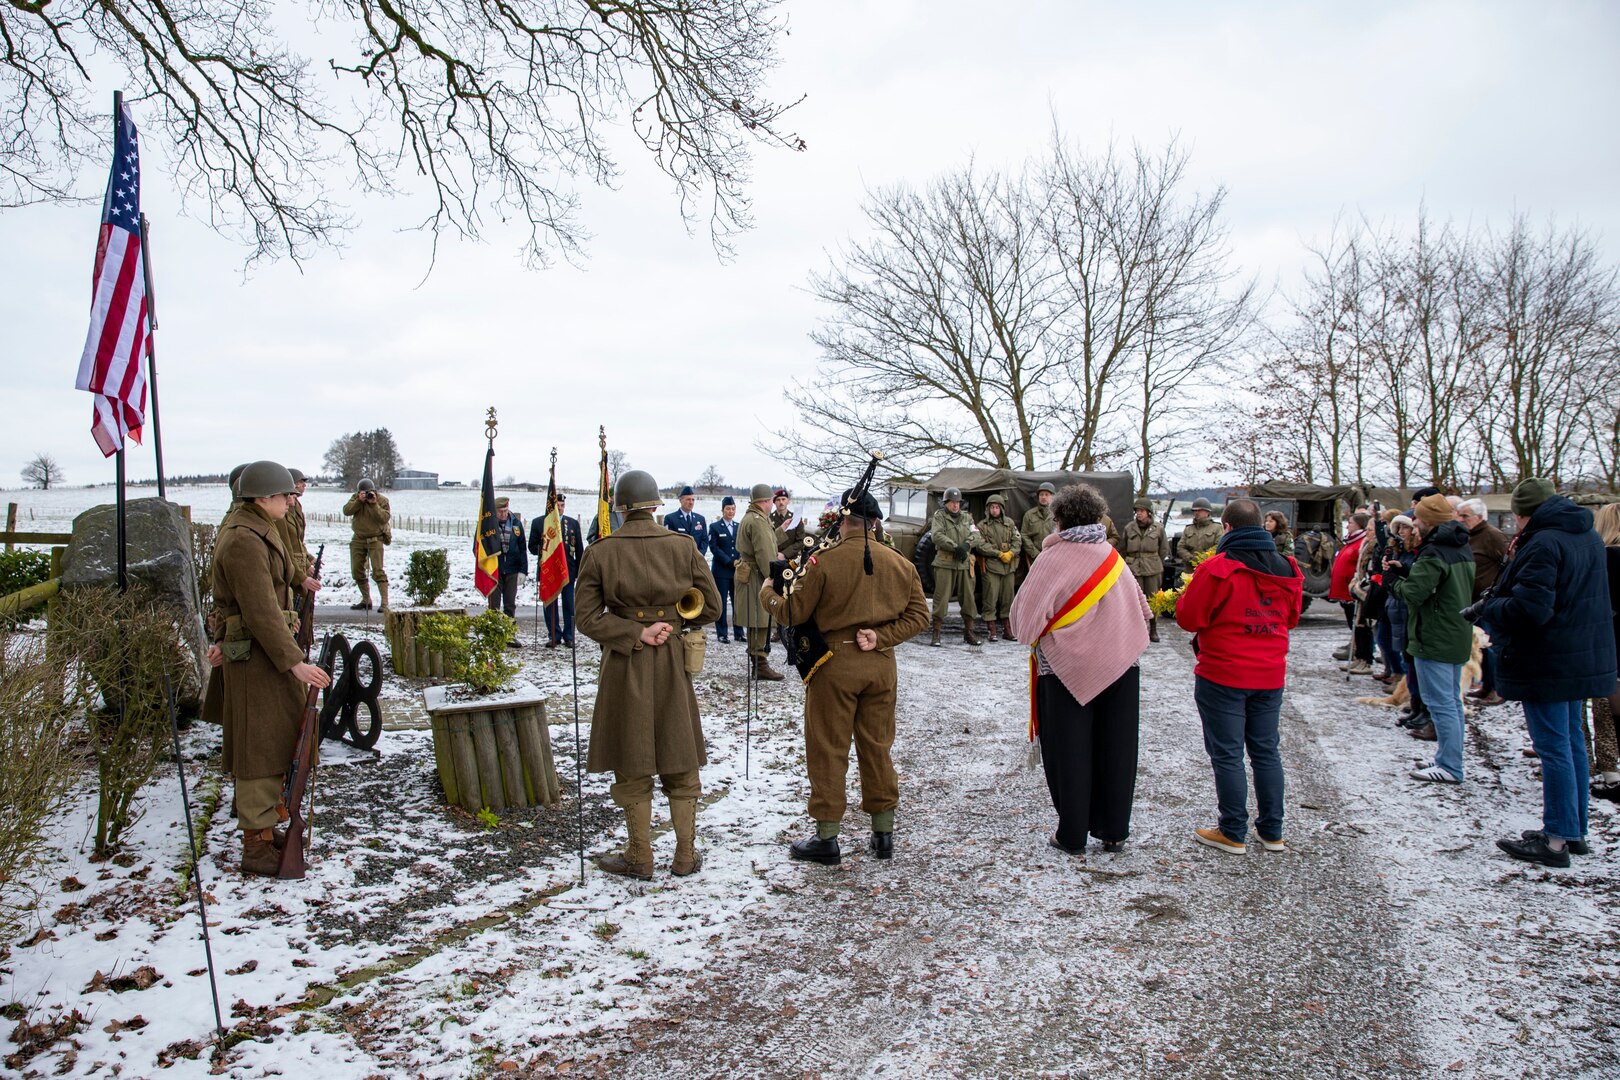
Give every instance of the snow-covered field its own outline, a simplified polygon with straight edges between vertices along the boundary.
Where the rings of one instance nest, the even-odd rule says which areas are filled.
[[[706,866],[697,877],[631,885],[590,870],[580,885],[574,842],[572,671],[562,650],[523,649],[524,677],[551,696],[551,734],[566,794],[561,807],[518,814],[493,829],[440,805],[427,735],[391,730],[373,754],[330,748],[320,782],[311,875],[303,882],[244,881],[230,868],[238,849],[213,766],[214,731],[187,734],[187,770],[209,826],[202,874],[231,1045],[222,1070],[240,1076],[1359,1076],[1617,1076],[1620,822],[1611,803],[1593,804],[1593,853],[1565,872],[1528,868],[1497,853],[1491,840],[1537,824],[1539,791],[1515,706],[1486,710],[1470,722],[1468,785],[1436,789],[1405,777],[1421,748],[1392,726],[1393,714],[1352,702],[1373,683],[1347,683],[1328,657],[1344,629],[1336,613],[1312,611],[1295,639],[1285,725],[1291,853],[1231,856],[1193,845],[1190,830],[1213,819],[1212,788],[1191,699],[1191,654],[1176,630],[1144,657],[1142,751],[1132,840],[1123,853],[1075,860],[1046,847],[1051,805],[1023,738],[1026,665],[1016,645],[902,645],[897,858],[880,864],[861,852],[868,821],[853,809],[845,823],[846,860],[838,869],[790,863],[783,843],[805,833],[798,685],[764,686],[744,772],[746,682],[741,648],[715,644],[697,684],[711,753],[699,826]],[[8,1069],[26,1075],[203,1075],[212,1018],[195,902],[176,898],[183,851],[177,781],[165,775],[147,790],[126,859],[97,865],[85,855],[94,802],[81,798],[56,824],[33,925],[8,946],[0,992],[14,1018],[35,1025],[65,1019],[61,1037]],[[620,834],[600,776],[586,780],[587,846],[605,851]],[[582,712],[589,718],[597,653],[579,650]],[[673,837],[655,837],[659,866],[667,866]],[[152,968],[124,991],[100,986]]]

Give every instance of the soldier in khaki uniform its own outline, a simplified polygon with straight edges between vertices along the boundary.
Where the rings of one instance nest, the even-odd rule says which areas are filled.
[[[1169,543],[1163,527],[1152,518],[1152,503],[1146,497],[1135,500],[1133,520],[1127,524],[1121,537],[1119,549],[1145,596],[1150,597],[1161,589],[1163,580],[1164,560],[1169,555]],[[1149,639],[1157,643],[1157,616],[1149,620]]]
[[[1031,563],[1038,556],[1045,539],[1055,528],[1055,521],[1049,506],[1056,492],[1054,485],[1044,481],[1038,488],[1036,496],[1037,504],[1024,513],[1020,526],[1020,533],[1023,544],[1023,553]]]
[[[984,558],[982,610],[987,623],[988,641],[999,641],[999,632],[1009,614],[1013,597],[1018,554],[1022,551],[1021,534],[1005,516],[1005,499],[998,493],[987,498],[986,518],[978,523],[978,541],[974,550]]]
[[[306,521],[301,505],[301,497],[307,486],[306,476],[297,468],[289,468],[295,483],[295,492],[285,516],[277,523],[285,548],[293,560],[296,572],[293,583],[295,589],[301,587],[313,561],[306,547]]]
[[[343,515],[352,518],[351,561],[352,575],[361,592],[361,600],[350,608],[354,610],[369,610],[372,606],[370,591],[366,576],[368,561],[371,569],[371,577],[378,585],[381,611],[388,608],[388,581],[384,566],[384,547],[391,542],[390,507],[388,498],[379,493],[370,478],[361,478],[355,494],[344,504]]]
[[[970,515],[962,511],[962,496],[957,488],[947,488],[943,495],[941,508],[934,513],[931,524],[931,534],[935,552],[932,564],[935,577],[933,604],[931,645],[939,646],[944,621],[953,594],[957,599],[964,621],[964,640],[973,647],[981,644],[974,630],[977,614],[972,569],[972,554],[977,538],[977,529]]]
[[[229,474],[228,485],[232,496],[228,504],[227,509],[216,530],[216,541],[217,543],[218,532],[223,530],[231,515],[242,503],[236,493],[239,477],[249,463],[242,463],[234,467]]]
[[[770,564],[778,557],[780,530],[773,528],[767,510],[771,503],[772,491],[768,484],[754,484],[750,493],[750,503],[739,524],[736,537],[738,557],[735,567],[735,624],[746,629],[747,649],[754,678],[769,681],[780,681],[785,677],[768,664],[770,615],[758,601],[759,586],[768,576]]]
[[[235,778],[235,807],[243,839],[242,871],[274,877],[279,868],[277,824],[283,775],[292,761],[308,688],[330,685],[329,675],[306,660],[294,637],[293,560],[282,542],[277,525],[290,505],[295,485],[288,470],[273,461],[258,461],[245,467],[236,486],[241,504],[231,513],[215,547],[211,573],[216,624],[207,661],[216,669],[205,702],[204,719],[224,725],[224,766]]]
[[[872,816],[871,852],[879,859],[892,858],[894,815],[898,802],[898,780],[890,755],[895,733],[897,670],[892,648],[919,633],[928,622],[928,610],[917,571],[905,558],[883,544],[871,542],[871,533],[882,516],[876,500],[868,493],[852,505],[840,524],[841,541],[819,554],[790,597],[795,621],[814,621],[827,643],[829,655],[808,681],[805,694],[806,761],[811,790],[807,811],[817,824],[816,836],[791,844],[792,858],[832,865],[841,861],[838,833],[847,805],[845,781],[852,739],[857,749],[863,810]],[[757,591],[760,604],[785,619],[789,602],[776,589],[780,586],[769,581]]]
[[[598,693],[594,708],[587,768],[593,772],[614,772],[610,795],[625,814],[628,837],[622,853],[597,859],[604,872],[646,879],[654,875],[650,834],[653,776],[657,774],[668,801],[677,843],[670,871],[680,877],[698,872],[702,863],[695,847],[696,803],[701,794],[699,768],[707,762],[705,743],[680,631],[705,626],[719,616],[720,596],[703,556],[688,535],[667,530],[651,514],[661,501],[655,480],[643,470],[630,470],[617,479],[613,503],[625,516],[623,526],[584,550],[576,592],[576,628],[602,646]],[[685,622],[675,610],[683,595],[695,587],[703,597],[702,613]]]
[[[1219,544],[1224,532],[1223,526],[1212,518],[1212,505],[1208,499],[1200,497],[1192,502],[1192,523],[1185,528],[1178,541],[1177,552],[1179,563],[1184,571],[1191,571],[1193,558],[1205,556]]]
[[[785,489],[777,489],[772,496],[773,509],[769,512],[768,517],[775,533],[780,557],[790,559],[796,558],[808,529],[804,520],[798,521],[790,531],[785,525],[793,515],[790,505],[790,493]]]

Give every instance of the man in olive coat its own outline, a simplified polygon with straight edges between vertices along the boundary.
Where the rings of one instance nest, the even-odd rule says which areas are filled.
[[[999,631],[1010,613],[1018,556],[1022,550],[1022,540],[1019,532],[1005,516],[1005,499],[999,494],[993,494],[987,499],[986,518],[978,523],[978,540],[974,550],[984,558],[982,610],[987,623],[988,641],[999,641]]]
[[[1216,548],[1224,533],[1223,526],[1212,518],[1212,505],[1207,498],[1199,497],[1192,502],[1192,523],[1185,527],[1178,540],[1177,553],[1179,565],[1184,572],[1192,570],[1192,560],[1206,556]]]
[[[361,600],[350,608],[354,610],[370,610],[372,606],[371,595],[366,576],[368,561],[372,578],[378,586],[381,610],[388,608],[388,581],[384,566],[384,547],[391,543],[391,510],[388,498],[377,491],[370,478],[361,478],[356,491],[344,505],[342,513],[352,519],[351,558],[351,573],[361,592]]]
[[[306,488],[306,479],[304,474],[296,468],[289,468],[295,484],[295,493],[285,516],[277,523],[284,545],[295,564],[296,572],[293,584],[295,589],[300,587],[313,561],[306,547],[306,520],[301,504],[301,498]]]
[[[767,511],[771,503],[772,492],[769,484],[754,484],[750,493],[750,503],[739,525],[736,538],[737,558],[735,565],[735,625],[746,629],[748,655],[754,678],[770,681],[780,681],[785,677],[768,664],[770,615],[757,599],[760,585],[768,576],[770,564],[778,557],[780,530],[774,529]]]
[[[702,865],[695,848],[695,807],[701,792],[699,769],[707,760],[697,701],[686,668],[683,629],[704,638],[699,628],[719,617],[719,594],[702,555],[688,537],[666,530],[652,518],[660,499],[654,478],[639,469],[623,473],[615,486],[614,505],[625,514],[624,526],[587,548],[582,556],[576,594],[577,628],[603,648],[598,691],[594,707],[587,769],[616,774],[609,794],[625,814],[628,837],[623,853],[599,858],[598,865],[607,873],[650,879],[653,873],[650,826],[654,774],[658,776],[668,801],[677,844],[670,871],[680,877],[695,873]],[[703,597],[702,613],[684,621],[676,610],[684,594],[695,588]]]
[[[863,809],[872,819],[871,851],[878,859],[891,859],[898,780],[890,754],[895,732],[897,673],[893,647],[919,633],[927,622],[928,610],[916,569],[901,555],[868,537],[882,515],[870,493],[853,502],[849,490],[842,498],[852,511],[841,520],[841,541],[822,551],[796,584],[790,601],[795,621],[813,621],[828,644],[829,654],[807,681],[805,701],[806,761],[811,790],[807,812],[817,823],[816,836],[791,844],[792,858],[836,865],[842,859],[837,836],[847,805],[845,782],[852,739],[857,749]],[[785,619],[789,602],[779,591],[781,583],[768,581],[757,591],[760,603]]]
[[[1045,539],[1055,528],[1055,520],[1049,507],[1055,494],[1055,486],[1049,482],[1043,482],[1037,489],[1035,505],[1024,513],[1020,526],[1024,554],[1031,563],[1038,556]]]
[[[1135,500],[1133,520],[1128,522],[1121,537],[1119,548],[1144,595],[1150,598],[1162,588],[1164,560],[1169,555],[1169,544],[1162,525],[1153,519],[1151,501],[1145,497]],[[1159,640],[1157,632],[1157,615],[1149,621],[1149,640],[1155,643]]]
[[[971,558],[974,546],[978,542],[977,529],[970,515],[962,510],[962,495],[957,488],[947,488],[943,495],[941,508],[934,513],[931,523],[931,532],[935,553],[932,565],[935,577],[931,641],[934,646],[940,645],[943,622],[953,595],[957,598],[964,622],[964,639],[969,645],[980,646],[974,626],[978,614],[975,600]]]
[[[292,761],[308,686],[325,687],[331,680],[321,668],[307,662],[294,637],[293,586],[294,562],[282,541],[276,524],[285,516],[295,488],[290,472],[275,462],[263,461],[249,464],[241,474],[237,491],[242,504],[229,516],[216,544],[211,572],[216,625],[207,661],[216,669],[205,704],[204,719],[224,725],[224,767],[235,777],[235,807],[243,839],[242,872],[274,876],[279,868],[275,834],[283,775]]]

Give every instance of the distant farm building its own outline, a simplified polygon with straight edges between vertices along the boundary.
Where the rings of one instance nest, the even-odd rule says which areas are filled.
[[[392,485],[395,490],[413,490],[434,489],[439,486],[439,473],[419,470],[406,469],[396,472]]]

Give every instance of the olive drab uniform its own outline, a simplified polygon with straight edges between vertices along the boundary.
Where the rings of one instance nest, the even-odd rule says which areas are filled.
[[[747,651],[756,675],[770,681],[779,681],[783,676],[769,667],[766,659],[769,649],[769,627],[773,619],[758,600],[759,586],[769,578],[770,563],[777,558],[780,530],[773,529],[768,515],[752,502],[746,509],[739,522],[736,539],[738,557],[734,570],[735,624],[746,629]]]
[[[1022,519],[1020,530],[1024,555],[1031,563],[1038,556],[1045,538],[1055,530],[1055,520],[1049,506],[1041,506],[1037,504],[1026,511]]]
[[[1129,568],[1146,597],[1150,598],[1163,587],[1164,559],[1169,555],[1169,542],[1162,525],[1150,517],[1146,525],[1141,524],[1134,516],[1126,525],[1117,546]],[[1149,618],[1149,642],[1158,642],[1157,615]],[[1143,499],[1138,508],[1151,510],[1151,504]]]
[[[290,503],[287,513],[276,525],[286,550],[294,565],[293,588],[297,589],[301,587],[313,562],[306,548],[306,521],[300,500],[295,499]]]
[[[974,549],[983,559],[983,572],[981,576],[982,612],[987,624],[988,638],[991,642],[999,640],[1001,629],[1010,613],[1019,555],[1024,550],[1020,532],[1005,516],[1005,504],[1000,496],[992,496],[988,501],[986,517],[978,523],[978,538]],[[1003,513],[991,517],[988,505],[1000,507]]]
[[[834,836],[847,807],[846,776],[852,739],[857,750],[862,810],[874,816],[874,833],[893,833],[893,814],[898,802],[898,780],[890,755],[894,737],[898,677],[893,648],[927,626],[928,610],[917,571],[902,555],[878,542],[871,543],[872,576],[864,570],[866,546],[859,537],[846,538],[823,550],[792,596],[792,616],[797,623],[813,619],[826,641],[830,654],[807,682],[805,694],[806,764],[810,782],[809,815],[818,822],[819,834]],[[767,583],[753,590],[759,603],[785,620],[788,602]],[[877,636],[876,648],[865,652],[854,642],[857,630],[872,629]]]
[[[972,570],[973,548],[978,539],[976,525],[965,509],[952,514],[942,506],[932,517],[931,531],[935,554],[932,564],[935,577],[932,618],[934,643],[938,642],[950,601],[954,596],[958,601],[964,624],[964,640],[975,645],[979,644],[974,625],[978,616]]]
[[[1178,562],[1184,572],[1192,570],[1192,559],[1205,555],[1216,547],[1224,534],[1224,527],[1211,516],[1201,523],[1194,522],[1187,525],[1179,538],[1177,550]]]
[[[391,543],[390,504],[386,496],[375,492],[375,502],[363,500],[360,492],[355,492],[343,506],[343,515],[352,518],[351,559],[351,573],[361,592],[362,604],[369,609],[371,602],[370,590],[366,575],[369,561],[371,577],[378,585],[381,608],[388,605],[388,580],[384,566],[384,546]]]

